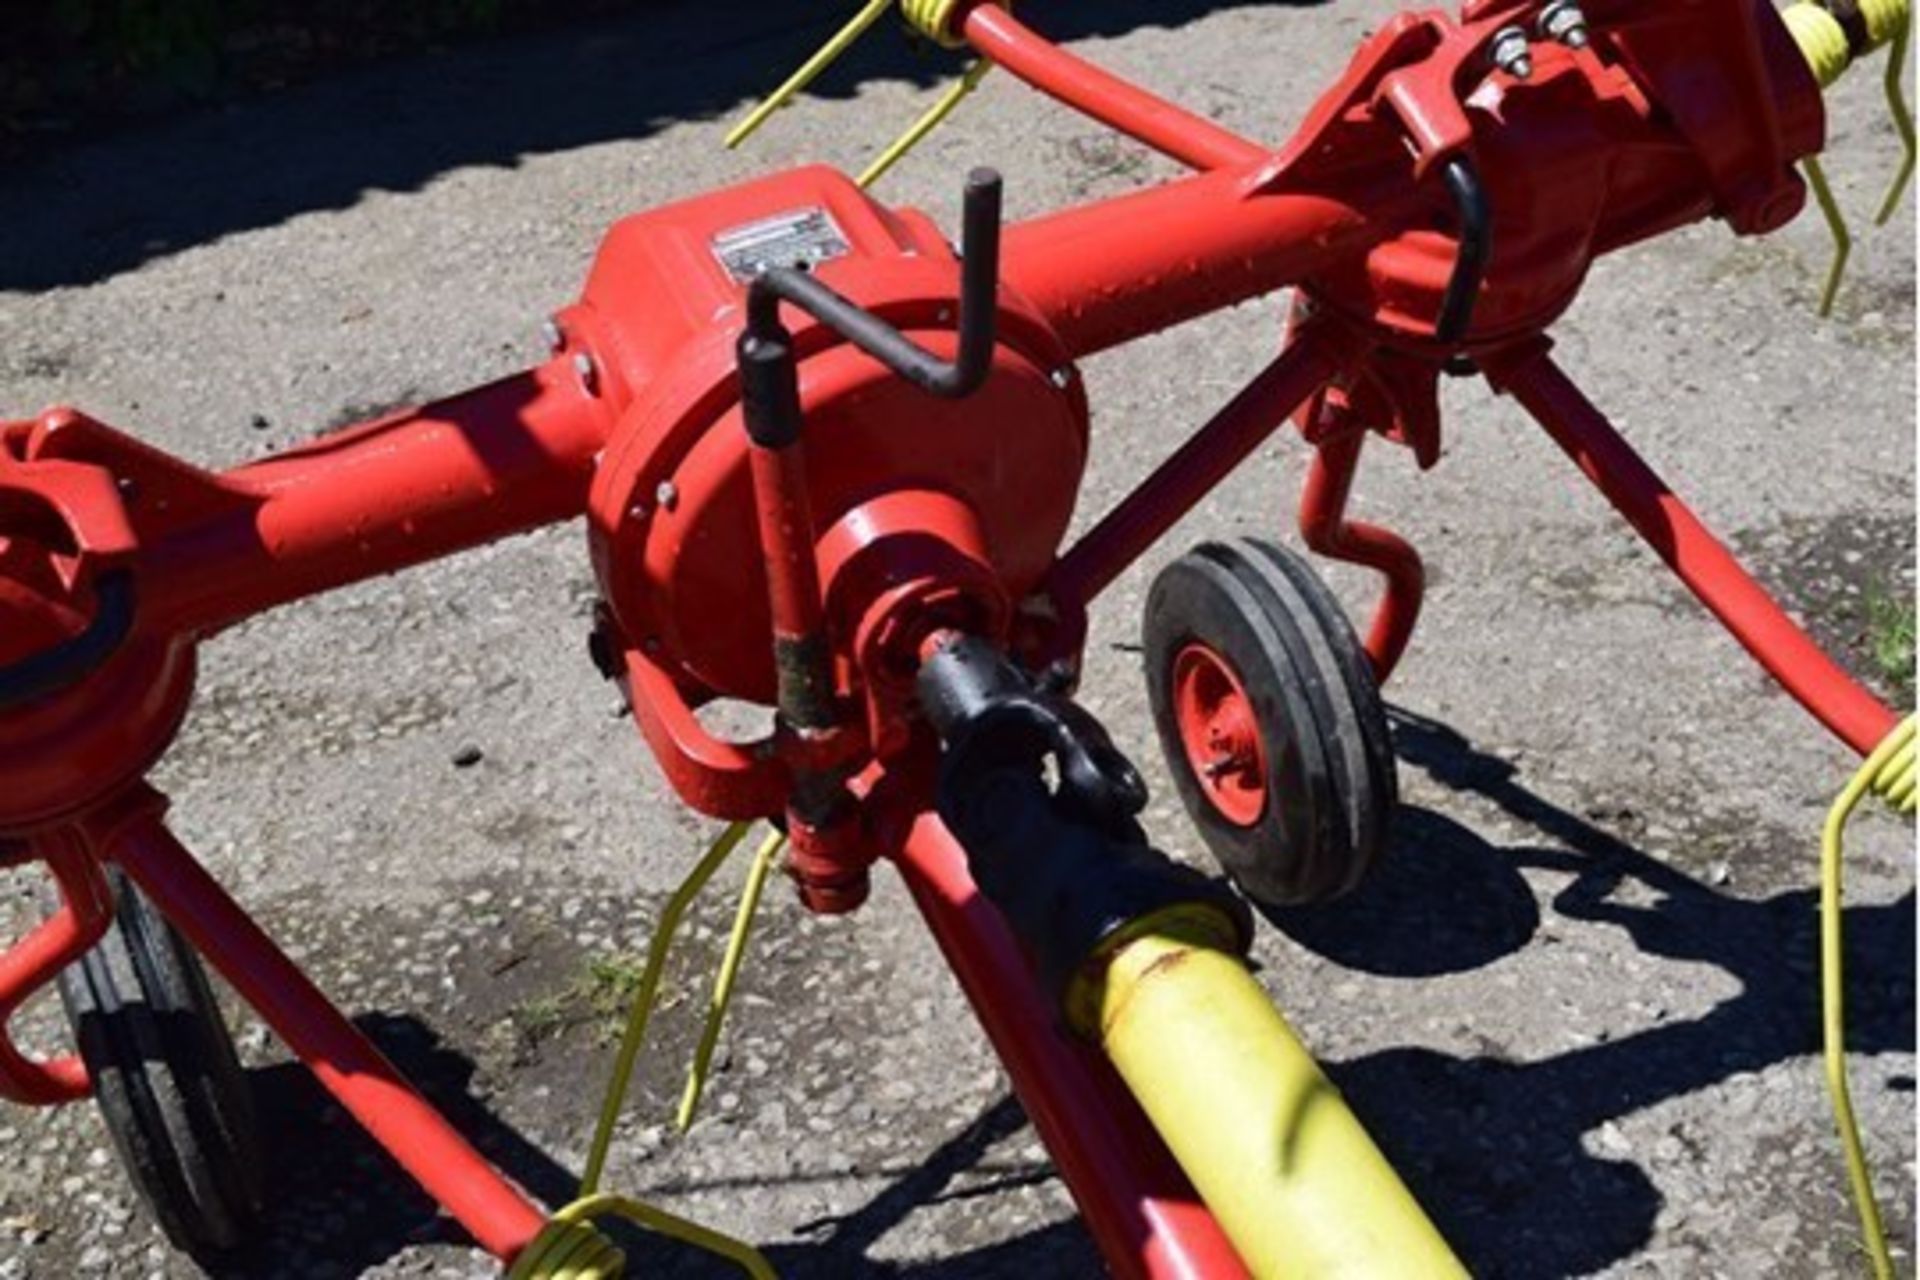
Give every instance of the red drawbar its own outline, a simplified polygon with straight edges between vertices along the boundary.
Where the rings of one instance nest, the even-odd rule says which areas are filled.
[[[1313,329],[1303,329],[1293,343],[1210,421],[1061,557],[1049,581],[1055,599],[1070,607],[1084,607],[1277,430],[1337,370],[1335,345]]]
[[[1067,1034],[1054,1008],[1034,982],[1018,944],[999,913],[980,895],[967,870],[964,853],[933,814],[920,816],[896,860],[907,885],[1006,1068],[1018,1096],[1068,1186],[1112,1273],[1123,1280],[1235,1280],[1248,1274],[1241,1260],[1121,1083],[1097,1054]]]

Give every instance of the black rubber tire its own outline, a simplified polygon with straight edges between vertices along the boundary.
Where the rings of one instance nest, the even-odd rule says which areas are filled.
[[[205,1263],[239,1248],[264,1202],[265,1173],[250,1087],[197,955],[147,898],[115,867],[107,873],[116,898],[115,920],[97,946],[61,974],[57,986],[102,1114],[130,1180],[176,1248]]]
[[[1336,598],[1303,559],[1271,543],[1245,539],[1201,545],[1160,572],[1149,591],[1144,620],[1144,654],[1149,695],[1161,743],[1180,796],[1216,860],[1250,900],[1277,907],[1331,900],[1354,889],[1383,855],[1397,798],[1397,775],[1385,710],[1364,651]],[[1175,658],[1192,643],[1205,645],[1232,670],[1251,704],[1265,759],[1266,805],[1251,826],[1232,822],[1209,800],[1182,744],[1172,689]]]

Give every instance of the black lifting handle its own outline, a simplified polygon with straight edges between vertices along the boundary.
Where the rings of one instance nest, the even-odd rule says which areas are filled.
[[[1002,181],[997,171],[980,167],[969,174],[964,193],[962,241],[962,283],[958,318],[959,346],[956,360],[944,361],[914,343],[892,325],[801,270],[775,266],[754,278],[748,289],[748,322],[742,341],[784,346],[785,334],[778,321],[778,302],[785,301],[812,315],[899,376],[932,395],[956,400],[972,393],[985,381],[995,344]]]

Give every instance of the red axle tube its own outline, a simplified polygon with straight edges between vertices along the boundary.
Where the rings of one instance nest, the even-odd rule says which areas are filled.
[[[1334,195],[1264,191],[1261,163],[1214,172],[1009,226],[1003,241],[1003,271],[1008,284],[1036,304],[1077,359],[1291,285],[1342,256],[1361,253],[1430,201],[1404,174],[1384,171]]]
[[[1123,1280],[1230,1280],[1248,1275],[1244,1265],[1121,1083],[1093,1052],[1069,1038],[1056,1011],[1035,985],[1016,940],[1001,915],[980,894],[967,871],[964,854],[935,816],[919,817],[896,860],[904,880],[1006,1068],[1022,1104],[1067,1183],[1110,1269]]]
[[[1552,360],[1543,347],[1535,347],[1517,359],[1488,371],[1497,387],[1514,396],[1690,589],[1784,689],[1836,735],[1865,756],[1896,726],[1897,716],[1831,660],[1781,608],[1641,458]]]
[[[244,496],[208,520],[186,526],[140,552],[141,596],[158,610],[143,625],[207,632],[289,601],[454,553],[522,531],[575,517],[583,509],[596,455],[604,446],[612,412],[562,361],[554,362],[398,416],[349,429],[220,477]]]

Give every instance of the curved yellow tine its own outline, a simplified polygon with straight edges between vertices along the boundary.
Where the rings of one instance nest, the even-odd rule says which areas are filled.
[[[1904,95],[1903,82],[1907,54],[1911,41],[1912,19],[1910,14],[1898,28],[1891,43],[1884,82],[1884,91],[1892,118],[1903,145],[1903,160],[1876,216],[1876,225],[1886,225],[1899,206],[1915,170],[1916,162],[1916,137],[1913,116]]]
[[[1824,318],[1830,314],[1852,250],[1851,234],[1818,158],[1809,155],[1804,162],[1807,179],[1835,243],[1835,248],[1817,313]]]
[[[863,8],[769,96],[736,125],[725,137],[725,145],[730,149],[736,147],[766,122],[771,116],[811,83],[822,71],[843,54],[869,28],[894,5],[895,0],[870,0]]]
[[[706,1019],[685,1086],[676,1118],[676,1127],[683,1132],[690,1126],[704,1088],[706,1077],[728,1007],[763,890],[776,856],[785,843],[785,834],[774,830],[762,842],[749,869],[742,892],[733,927],[716,980]]]
[[[865,189],[886,172],[954,111],[966,97],[973,92],[993,65],[983,58],[969,66],[959,80],[927,111],[877,157],[857,178],[858,185]]]
[[[619,1216],[655,1232],[690,1244],[733,1261],[754,1280],[778,1280],[775,1271],[763,1254],[753,1246],[654,1206],[614,1194],[600,1194],[579,1199],[554,1215],[556,1220],[573,1223],[608,1214]]]
[[[597,1190],[614,1129],[628,1089],[636,1057],[641,1048],[673,936],[687,907],[745,836],[751,824],[738,821],[725,829],[665,904],[651,940],[646,961],[600,1115],[581,1182],[581,1196],[590,1196]]]

